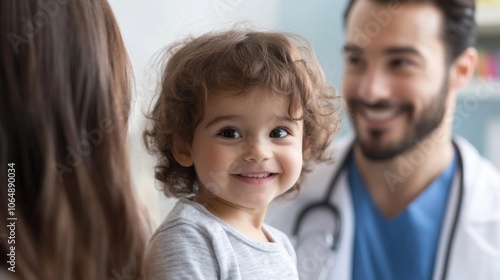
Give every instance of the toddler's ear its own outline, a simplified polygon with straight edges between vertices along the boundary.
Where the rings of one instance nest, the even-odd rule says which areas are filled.
[[[308,140],[304,137],[302,145],[302,153],[303,159],[310,158],[311,154],[310,145],[310,141]]]
[[[311,144],[308,139],[303,138],[305,139],[303,140],[302,141],[302,149],[305,150],[309,149],[310,144]]]
[[[305,151],[309,149],[310,145],[310,141],[304,137],[303,142],[303,151]]]
[[[191,167],[193,164],[193,162],[190,149],[190,145],[184,141],[176,140],[175,140],[172,145],[172,152],[175,159],[181,166],[186,167]]]

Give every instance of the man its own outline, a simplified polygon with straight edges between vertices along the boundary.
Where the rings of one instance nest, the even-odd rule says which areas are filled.
[[[309,176],[298,198],[291,203],[276,202],[271,209],[268,222],[297,239],[298,268],[303,279],[500,279],[500,176],[491,164],[482,158],[472,146],[462,138],[452,136],[452,119],[457,93],[470,81],[478,55],[472,47],[475,41],[474,0],[427,1],[351,0],[345,13],[345,30],[343,92],[355,131],[354,139],[339,141],[333,147],[335,164],[317,166]],[[321,205],[306,210],[314,203]],[[330,251],[326,246],[337,247]]]

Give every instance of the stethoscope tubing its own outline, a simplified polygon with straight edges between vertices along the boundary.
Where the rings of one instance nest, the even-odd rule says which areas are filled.
[[[314,202],[306,206],[300,211],[292,229],[292,235],[297,238],[302,223],[306,216],[313,211],[322,208],[327,209],[333,216],[335,220],[335,227],[333,231],[333,242],[330,249],[335,252],[339,246],[341,238],[342,221],[341,214],[337,206],[331,203],[330,202],[331,196],[343,171],[346,169],[349,160],[353,155],[354,141],[350,146],[344,157],[340,166],[337,170],[330,183],[323,199],[318,202]],[[459,219],[461,212],[464,188],[464,180],[463,159],[457,144],[453,141],[453,146],[457,156],[458,171],[460,175],[459,181],[458,199],[452,224],[445,255],[442,275],[441,279],[445,280],[448,272],[449,262],[453,243]]]

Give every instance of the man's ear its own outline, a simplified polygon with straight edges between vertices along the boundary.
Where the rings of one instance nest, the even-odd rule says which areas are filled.
[[[478,56],[477,52],[475,48],[469,47],[456,59],[452,66],[450,70],[450,89],[456,92],[456,91],[460,90],[466,86],[469,82],[473,76],[475,67],[477,62]]]
[[[193,165],[193,163],[190,146],[187,142],[179,140],[175,140],[172,144],[172,153],[175,159],[181,166],[185,167],[189,167]]]

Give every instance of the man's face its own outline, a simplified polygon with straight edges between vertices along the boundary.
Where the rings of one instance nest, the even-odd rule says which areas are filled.
[[[443,122],[448,89],[445,56],[445,47],[440,35],[442,23],[442,17],[438,9],[431,4],[379,4],[371,0],[358,0],[350,12],[346,25],[346,36],[344,49],[345,65],[343,80],[343,92],[349,108],[356,135],[357,143],[366,157],[373,160],[386,160],[406,151],[431,133]]]

